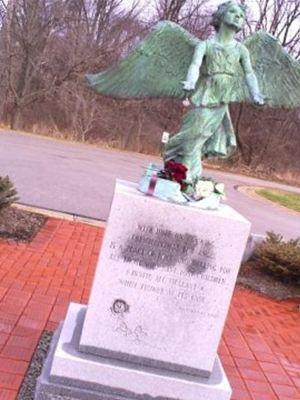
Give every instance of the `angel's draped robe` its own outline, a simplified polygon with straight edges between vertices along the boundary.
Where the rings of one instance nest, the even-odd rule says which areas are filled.
[[[228,157],[236,147],[236,139],[229,112],[228,104],[235,101],[235,95],[234,78],[237,73],[241,57],[241,44],[235,40],[230,46],[223,47],[213,38],[206,41],[206,50],[196,88],[191,98],[192,102],[196,107],[188,112],[184,117],[180,131],[170,139],[165,148],[165,161],[173,159],[184,164],[189,168],[188,179],[193,179],[201,175],[202,171],[201,162],[201,158],[205,156],[210,157],[216,156],[223,157]]]

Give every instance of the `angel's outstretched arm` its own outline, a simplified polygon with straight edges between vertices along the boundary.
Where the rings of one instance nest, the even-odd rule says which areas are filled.
[[[195,48],[195,50],[193,56],[192,61],[189,67],[186,79],[187,80],[183,81],[183,86],[184,90],[192,90],[194,89],[199,77],[200,68],[206,51],[206,42],[204,41],[198,44]]]
[[[262,105],[264,104],[264,97],[260,91],[257,79],[252,67],[249,53],[248,49],[244,46],[242,46],[241,54],[241,58],[240,60],[245,76],[247,85],[252,98],[255,104]]]

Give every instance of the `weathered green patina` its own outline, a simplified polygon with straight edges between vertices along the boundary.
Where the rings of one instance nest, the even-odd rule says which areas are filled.
[[[293,107],[300,106],[300,64],[287,54],[276,38],[264,32],[257,32],[242,43],[235,40],[234,36],[243,27],[245,20],[245,8],[231,0],[220,5],[213,15],[212,23],[216,30],[216,35],[205,41],[201,41],[176,24],[168,21],[161,22],[154,27],[152,31],[138,46],[135,51],[113,68],[95,75],[87,75],[90,86],[100,93],[123,98],[164,97],[175,97],[184,99],[184,105],[193,107],[185,116],[180,131],[170,139],[165,148],[164,160],[173,159],[188,166],[188,180],[195,181],[201,174],[201,156],[214,156],[227,157],[236,146],[236,140],[229,113],[228,106],[231,102],[250,102],[260,105],[268,105],[272,107]]]

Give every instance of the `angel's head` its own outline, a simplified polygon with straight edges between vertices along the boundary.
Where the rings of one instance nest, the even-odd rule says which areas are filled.
[[[211,23],[214,27],[216,31],[219,31],[220,27],[222,23],[233,28],[237,32],[241,30],[244,24],[246,15],[246,8],[245,6],[234,1],[228,1],[219,5],[217,10],[212,16],[212,21]]]

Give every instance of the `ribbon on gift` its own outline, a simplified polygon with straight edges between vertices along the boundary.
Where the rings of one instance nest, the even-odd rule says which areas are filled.
[[[153,171],[151,176],[147,192],[146,191],[146,195],[153,196],[154,194],[156,185],[158,180],[158,176],[157,171]]]

